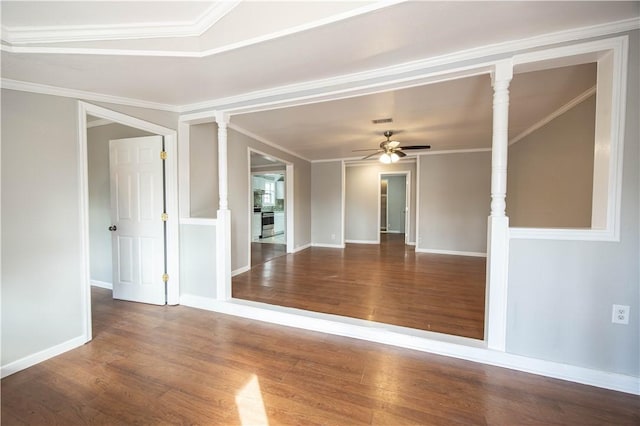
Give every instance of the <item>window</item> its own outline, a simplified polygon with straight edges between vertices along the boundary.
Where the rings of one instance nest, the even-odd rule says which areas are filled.
[[[274,205],[275,203],[275,186],[276,186],[275,182],[271,181],[266,181],[264,185],[263,204],[264,205]]]

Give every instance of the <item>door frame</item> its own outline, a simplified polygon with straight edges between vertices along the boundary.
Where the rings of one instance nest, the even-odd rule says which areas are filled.
[[[79,204],[80,215],[79,228],[81,240],[81,255],[82,311],[84,316],[83,325],[84,338],[88,343],[92,338],[92,323],[89,236],[88,160],[87,115],[90,115],[159,135],[164,137],[167,159],[165,163],[166,191],[165,195],[169,220],[167,220],[167,272],[170,278],[167,284],[167,304],[174,305],[179,304],[179,229],[178,198],[178,176],[177,135],[176,131],[153,123],[82,101],[78,101],[78,146],[79,150],[78,161],[80,195]]]
[[[294,253],[294,190],[294,167],[293,163],[273,155],[264,152],[249,146],[247,149],[248,201],[247,210],[253,212],[252,170],[251,169],[251,153],[254,153],[272,158],[276,160],[284,165],[285,183],[285,219],[286,253]],[[251,258],[252,230],[252,214],[250,214],[248,220],[248,240],[247,244],[248,262],[245,270],[252,269]]]
[[[409,241],[410,222],[411,204],[411,170],[399,170],[397,171],[384,171],[378,172],[377,187],[378,187],[377,206],[377,243],[380,244],[380,234],[381,206],[381,200],[380,181],[386,176],[405,176],[405,217],[404,236],[405,234],[404,242],[406,246]],[[387,188],[387,208],[388,204],[389,192]],[[388,224],[388,207],[387,209],[387,226]]]

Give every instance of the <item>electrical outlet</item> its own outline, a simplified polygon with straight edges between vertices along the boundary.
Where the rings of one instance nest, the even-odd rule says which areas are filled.
[[[623,324],[629,324],[629,315],[630,307],[626,305],[618,305],[614,304],[612,312],[612,323]]]

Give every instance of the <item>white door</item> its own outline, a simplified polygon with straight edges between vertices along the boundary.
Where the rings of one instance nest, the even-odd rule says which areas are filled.
[[[162,144],[162,136],[145,137],[111,140],[109,144],[110,160],[111,216],[113,274],[113,298],[160,305],[165,305],[165,284],[162,277],[165,272],[165,254],[164,223],[162,219],[164,208]]]

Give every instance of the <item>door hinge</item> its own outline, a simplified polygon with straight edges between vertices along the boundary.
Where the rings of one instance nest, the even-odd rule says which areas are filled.
[[[169,279],[169,275],[166,273],[162,275],[162,281],[166,283]]]
[[[161,151],[160,156],[160,157],[162,160],[166,160],[167,158],[167,152],[165,151]]]
[[[162,213],[161,216],[161,220],[164,222],[168,221],[168,214],[166,213]]]

